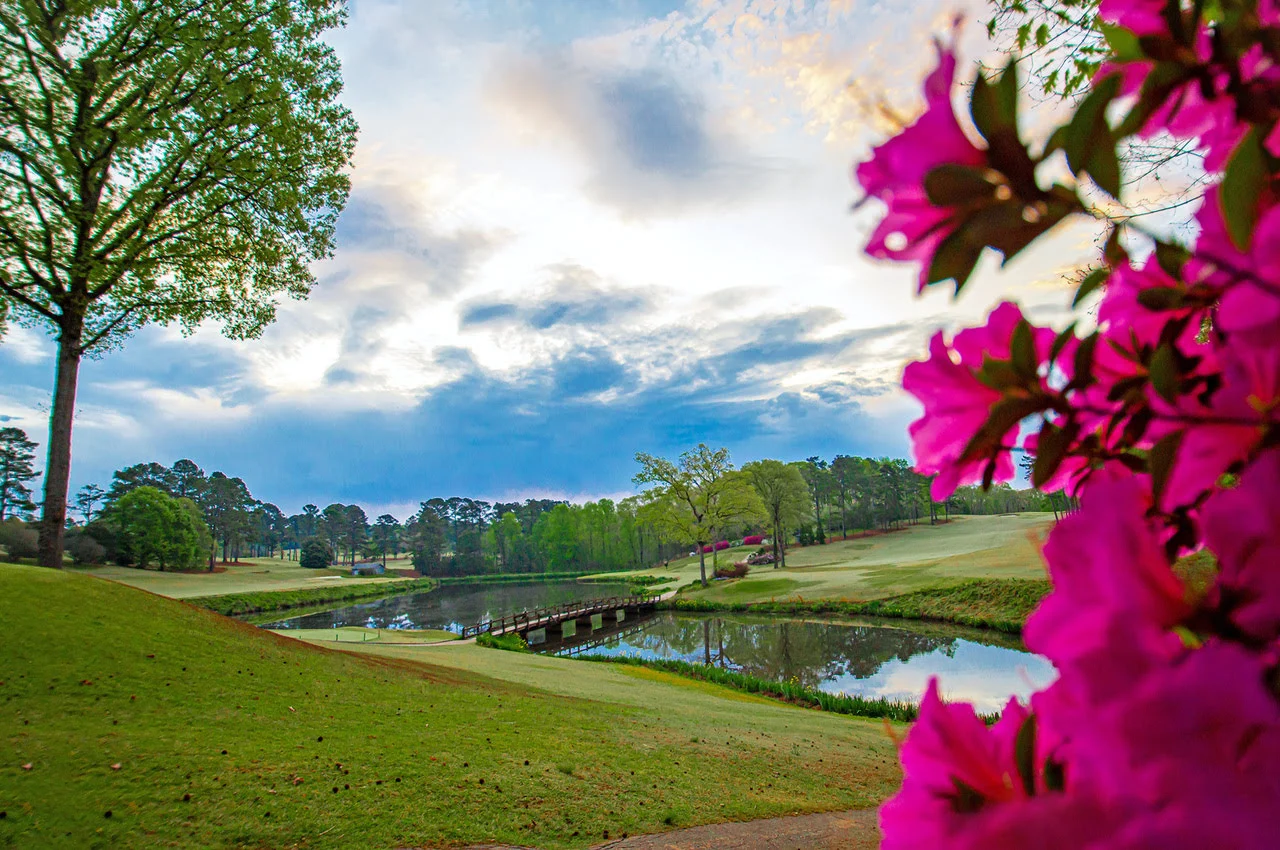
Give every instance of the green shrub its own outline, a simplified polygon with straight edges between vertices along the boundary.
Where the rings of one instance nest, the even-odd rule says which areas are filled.
[[[299,561],[301,567],[311,569],[327,569],[333,561],[333,550],[325,540],[313,536],[302,543]]]
[[[81,532],[69,537],[64,548],[76,565],[97,564],[103,564],[106,558],[106,548],[93,537],[86,533]]]
[[[0,523],[0,543],[5,549],[10,560],[16,560],[22,558],[34,558],[38,553],[38,533],[20,520],[10,519]]]
[[[529,652],[527,641],[516,633],[511,633],[500,635],[494,635],[487,633],[481,633],[476,640],[477,645],[502,650],[518,652]]]

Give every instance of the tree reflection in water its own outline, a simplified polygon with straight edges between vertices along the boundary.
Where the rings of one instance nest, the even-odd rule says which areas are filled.
[[[835,691],[859,692],[858,682],[878,678],[877,693],[894,686],[913,689],[933,671],[942,675],[945,689],[948,668],[963,668],[966,689],[985,681],[991,691],[988,701],[997,705],[1013,693],[1022,692],[1029,667],[1037,678],[1052,674],[1044,660],[1024,651],[1005,636],[987,635],[974,630],[905,622],[891,626],[729,615],[700,615],[663,612],[637,625],[634,621],[609,630],[580,634],[566,642],[547,644],[544,652],[567,655],[636,655],[653,658],[673,658],[710,664],[774,680],[796,680],[807,687]],[[885,678],[911,680],[911,684],[884,682]],[[985,675],[985,668],[994,667],[991,675]]]

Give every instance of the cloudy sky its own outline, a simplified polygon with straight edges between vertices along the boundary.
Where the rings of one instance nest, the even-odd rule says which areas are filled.
[[[589,497],[629,493],[635,451],[674,455],[700,441],[729,446],[736,461],[835,454],[906,455],[905,427],[917,410],[896,387],[904,364],[922,353],[930,333],[977,320],[1000,294],[1017,299],[1044,322],[1061,317],[1066,295],[1056,278],[1089,251],[1091,233],[1069,228],[1001,271],[991,261],[958,303],[945,290],[915,298],[912,269],[875,264],[860,255],[877,210],[849,210],[859,196],[848,171],[885,132],[878,104],[909,114],[933,58],[930,40],[964,4],[931,0],[591,0],[353,0],[348,28],[331,36],[345,66],[346,100],[362,125],[351,196],[338,228],[336,255],[316,268],[319,284],[308,302],[288,302],[261,340],[234,343],[209,327],[186,339],[174,329],[152,328],[82,370],[72,485],[109,482],[111,470],[137,461],[191,459],[244,478],[256,495],[294,512],[304,503],[353,502],[406,515],[423,499],[436,495]],[[13,328],[0,344],[0,418],[44,440],[53,365],[50,342],[36,331]],[[961,43],[971,59],[990,51],[976,6]]]

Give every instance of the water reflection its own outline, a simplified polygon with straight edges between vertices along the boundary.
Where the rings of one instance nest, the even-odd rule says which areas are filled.
[[[463,626],[532,608],[563,604],[568,602],[628,594],[626,584],[565,582],[556,582],[445,586],[427,593],[396,596],[265,624],[263,628],[281,629],[296,628],[332,628],[344,626],[362,626],[370,628],[441,629],[460,632]]]
[[[736,616],[679,614],[664,612],[639,622],[623,623],[592,632],[581,630],[576,637],[545,644],[539,650],[558,655],[635,655],[712,664],[774,680],[796,680],[809,687],[835,693],[919,701],[931,676],[938,675],[945,696],[974,702],[980,710],[997,711],[1013,695],[1025,698],[1056,676],[1047,660],[1025,651],[1005,636],[902,621],[891,626]]]

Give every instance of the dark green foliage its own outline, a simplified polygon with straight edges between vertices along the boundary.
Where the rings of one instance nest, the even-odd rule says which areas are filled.
[[[326,569],[333,561],[333,551],[327,542],[317,537],[313,537],[303,542],[300,555],[299,563],[301,567],[311,569]]]
[[[529,652],[528,644],[519,634],[513,633],[501,635],[495,635],[483,633],[476,637],[477,645],[495,649],[517,652]]]
[[[37,476],[34,466],[36,444],[28,439],[25,431],[14,427],[0,428],[0,523],[17,514],[26,512],[34,508],[31,498],[33,492],[26,484]]]
[[[286,591],[260,591],[202,597],[186,600],[191,604],[225,615],[235,615],[284,610],[333,602],[346,602],[354,600],[365,600],[411,593],[427,592],[439,585],[433,579],[408,579],[403,581],[381,581],[370,583],[354,581],[339,586]]]
[[[83,532],[68,536],[65,549],[76,565],[102,564],[106,562],[107,549],[92,536]]]
[[[19,559],[34,557],[37,553],[37,533],[20,520],[10,519],[0,523],[0,545],[6,549],[8,560],[15,561]]]
[[[149,485],[130,491],[111,505],[104,513],[104,521],[114,530],[117,540],[119,560],[144,569],[153,564],[161,569],[187,569],[201,562],[212,544],[212,539],[197,507],[189,499],[177,499]]]

